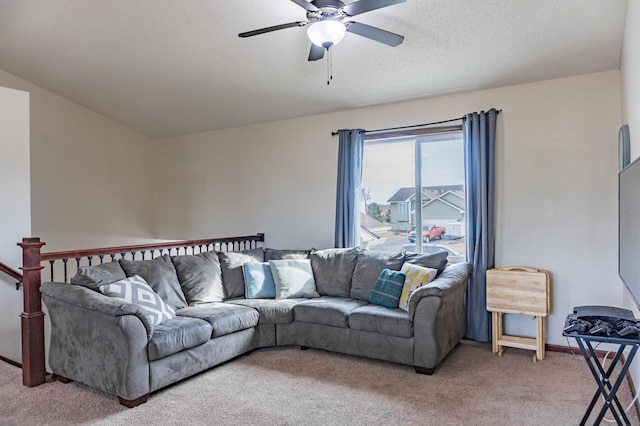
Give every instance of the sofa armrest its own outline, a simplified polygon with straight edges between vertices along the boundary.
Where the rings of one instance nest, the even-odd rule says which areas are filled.
[[[466,306],[465,302],[468,277],[472,267],[467,262],[448,266],[435,280],[413,293],[409,301],[410,315],[414,328],[414,365],[430,369],[434,369],[465,335],[466,331]]]
[[[53,373],[120,397],[126,400],[134,400],[150,392],[149,367],[147,347],[152,331],[149,327],[147,314],[142,314],[137,306],[108,297],[84,287],[62,283],[48,282],[41,286],[44,303],[47,309],[51,324],[51,335],[48,354],[49,365]]]
[[[147,335],[147,342],[151,339],[154,326],[151,318],[141,307],[116,298],[109,297],[83,286],[69,284],[56,282],[44,282],[40,288],[42,295],[66,303],[93,311],[116,317],[126,315],[134,315],[140,320],[145,328]]]
[[[447,266],[444,271],[437,276],[433,281],[419,288],[410,295],[409,302],[409,314],[412,322],[415,316],[415,312],[418,305],[423,298],[432,296],[443,297],[450,293],[455,291],[460,286],[466,286],[467,280],[472,268],[472,264],[466,262],[462,262]]]

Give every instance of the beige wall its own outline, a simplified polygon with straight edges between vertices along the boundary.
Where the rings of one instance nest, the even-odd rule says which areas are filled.
[[[31,205],[32,234],[47,242],[47,251],[91,246],[123,244],[154,238],[151,169],[151,140],[145,136],[81,106],[0,70],[0,85],[29,92],[31,101]]]
[[[30,215],[29,138],[29,93],[0,87],[0,257],[1,261],[18,272],[22,258],[20,249],[16,244],[22,237],[30,235],[31,225]],[[22,310],[23,293],[15,288],[16,280],[0,272],[0,355],[17,362],[21,362],[20,314]]]
[[[640,157],[640,2],[634,1],[629,2],[626,24],[625,28],[621,67],[622,123],[629,124],[631,145],[631,160]]]
[[[356,109],[342,112],[191,135],[157,141],[154,171],[158,237],[174,238],[266,232],[268,246],[282,248],[329,247],[333,244],[337,143],[330,131],[345,127],[384,128],[459,117],[468,112],[494,107],[504,109],[498,120],[498,181],[497,266],[524,265],[547,269],[552,272],[552,312],[548,324],[548,343],[567,345],[561,334],[565,317],[574,305],[595,304],[621,305],[622,287],[617,278],[617,132],[620,122],[620,80],[618,71],[601,73],[483,91]],[[507,318],[507,332],[533,334],[533,323],[528,317]]]
[[[2,147],[0,159],[0,184],[2,200],[11,200],[17,207],[2,206],[0,210],[0,261],[16,268],[21,265],[21,251],[16,245],[22,237],[37,236],[47,243],[45,251],[136,243],[154,239],[154,224],[151,161],[152,142],[149,138],[85,108],[0,70],[0,86],[19,90],[2,89],[0,93],[0,143]],[[19,315],[22,310],[22,291],[16,291],[13,283],[0,282],[0,355],[20,362],[20,322]],[[4,119],[9,116],[4,109],[15,105],[20,113],[26,111],[26,118],[14,122]],[[26,133],[19,133],[14,139],[4,138],[5,125],[18,126],[15,131],[23,131],[19,124],[26,125]],[[49,338],[48,316],[45,331],[47,342]]]

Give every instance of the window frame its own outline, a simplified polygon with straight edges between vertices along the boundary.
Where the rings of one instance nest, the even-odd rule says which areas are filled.
[[[382,144],[386,139],[389,143],[400,142],[406,139],[415,139],[414,144],[415,177],[414,200],[416,206],[422,206],[423,201],[422,180],[422,146],[427,143],[434,142],[439,142],[449,137],[453,140],[461,139],[463,136],[463,127],[461,122],[460,124],[411,129],[407,129],[392,131],[385,131],[370,133],[366,133],[364,139],[365,143],[374,141]],[[400,202],[398,205],[398,214],[407,214],[411,222],[411,210],[408,202]],[[417,226],[418,223],[422,224],[422,208],[415,207],[414,222],[417,229],[422,228]],[[419,253],[423,252],[423,243],[422,238],[416,238],[415,241],[416,246],[415,251]],[[400,205],[406,206],[407,211],[403,213],[400,212]],[[466,175],[466,166],[464,172]]]

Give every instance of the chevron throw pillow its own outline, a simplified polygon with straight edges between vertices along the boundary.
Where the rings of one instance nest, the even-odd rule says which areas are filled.
[[[173,309],[164,302],[153,290],[143,278],[138,275],[135,275],[128,278],[108,284],[103,285],[99,287],[100,291],[107,296],[123,300],[129,303],[135,304],[143,308],[152,319],[154,326],[161,324],[164,321],[175,317],[175,313]]]

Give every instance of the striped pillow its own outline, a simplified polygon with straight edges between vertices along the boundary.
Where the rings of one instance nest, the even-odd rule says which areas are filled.
[[[393,309],[398,308],[400,298],[404,284],[405,278],[405,274],[401,272],[387,269],[383,269],[373,287],[370,294],[369,301],[372,303]]]

